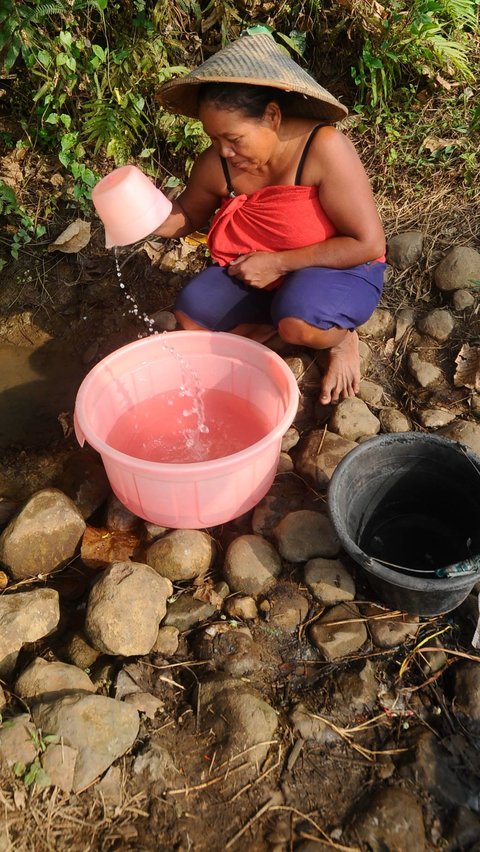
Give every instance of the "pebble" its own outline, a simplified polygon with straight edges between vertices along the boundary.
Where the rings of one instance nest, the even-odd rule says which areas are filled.
[[[449,438],[450,440],[459,442],[469,448],[478,456],[480,456],[480,424],[469,421],[455,420],[450,424],[440,429],[438,433],[445,437]]]
[[[382,430],[387,433],[396,433],[407,432],[412,429],[412,421],[403,412],[396,408],[392,407],[388,408],[384,408],[379,414],[379,418]]]
[[[295,470],[304,479],[315,487],[321,489],[326,488],[335,469],[344,456],[357,446],[356,442],[344,438],[331,432],[320,429],[314,429],[301,440],[295,461]]]
[[[372,351],[370,347],[366,341],[359,339],[359,349],[360,367],[361,375],[365,375],[372,358]]]
[[[82,691],[87,692],[95,692],[95,687],[87,674],[76,666],[56,661],[49,662],[38,656],[24,670],[17,679],[15,685],[15,692],[28,704],[37,701],[55,700],[66,694]]]
[[[455,419],[455,414],[448,410],[437,408],[428,408],[419,411],[417,416],[420,424],[426,428],[437,429],[450,423]]]
[[[377,647],[386,649],[396,647],[402,644],[409,639],[414,638],[418,632],[419,618],[415,616],[404,614],[387,619],[388,612],[381,607],[374,605],[368,605],[362,608],[362,612],[368,620],[368,628],[371,634],[372,640]]]
[[[294,465],[293,461],[291,457],[288,453],[281,452],[279,458],[276,471],[277,474],[281,474],[288,473],[294,471]]]
[[[321,375],[318,366],[313,358],[305,352],[300,355],[290,356],[288,355],[284,358],[285,362],[292,372],[298,384],[301,393],[307,395],[318,395],[321,382]]]
[[[211,617],[219,608],[218,604],[203,601],[195,598],[189,593],[184,593],[168,606],[167,614],[163,621],[162,626],[175,626],[180,632],[184,632],[188,630]],[[226,583],[221,582],[214,585],[213,588],[219,597],[224,599],[229,594],[230,590]]]
[[[290,583],[278,583],[267,593],[267,599],[269,603],[269,624],[274,627],[279,628],[287,633],[294,633],[307,616],[310,604],[308,598],[299,591],[297,586]]]
[[[174,331],[177,327],[177,323],[175,315],[172,311],[160,310],[151,314],[150,318],[154,320],[154,324],[156,329],[161,332],[164,331]]]
[[[359,387],[358,398],[369,406],[378,407],[382,401],[383,395],[383,389],[381,385],[366,379],[361,379]]]
[[[83,517],[71,499],[57,489],[49,488],[38,492],[29,499],[21,510],[11,521],[0,536],[0,560],[15,580],[35,577],[39,574],[48,574],[61,567],[74,556],[86,526]]]
[[[474,417],[480,420],[480,394],[473,393],[471,399],[471,410]]]
[[[322,654],[328,660],[335,660],[358,651],[368,638],[367,631],[357,607],[353,603],[334,606],[311,626],[309,631],[310,641]],[[343,622],[337,626],[336,622]],[[333,626],[329,625],[334,622]]]
[[[320,558],[315,558],[308,561],[305,566],[304,581],[314,597],[325,606],[331,606],[343,602],[353,600],[356,594],[354,579],[339,560]]]
[[[25,644],[34,642],[50,634],[57,627],[60,618],[59,597],[56,591],[47,588],[21,593],[14,593],[7,596],[0,596],[0,677],[8,675],[14,667],[16,660],[16,655]]]
[[[422,255],[423,247],[423,234],[419,231],[415,230],[411,230],[393,236],[388,240],[387,249],[387,262],[399,270],[404,270],[411,266],[419,261]]]
[[[171,582],[157,574],[151,567],[140,563],[130,562],[115,562],[107,569],[96,582],[89,594],[85,620],[85,632],[92,645],[100,651],[107,654],[127,656],[150,653],[157,637],[159,623],[165,615],[167,598],[171,596],[173,589]]]
[[[387,787],[374,792],[367,803],[362,802],[361,810],[354,817],[352,826],[355,839],[366,845],[371,852],[383,852],[387,849],[397,852],[423,852],[426,848],[425,828],[421,806],[413,794],[409,791],[400,787]]]
[[[360,336],[365,335],[369,336],[375,339],[386,339],[393,336],[395,328],[395,321],[390,311],[383,308],[377,308],[365,323],[358,327],[358,332]]]
[[[460,311],[466,310],[467,308],[472,307],[475,303],[475,296],[470,290],[455,290],[452,297],[452,302],[455,310]]]
[[[419,330],[440,342],[445,342],[450,336],[455,326],[454,318],[448,310],[439,308],[429,312],[426,316],[419,320],[418,324]]]
[[[62,648],[67,659],[75,666],[81,669],[90,669],[96,661],[100,655],[99,651],[91,646],[83,632],[75,632],[66,637]]]
[[[257,605],[255,599],[251,596],[239,594],[235,594],[227,598],[224,605],[224,612],[231,618],[243,621],[255,620],[258,616]]]
[[[179,632],[178,628],[172,625],[160,626],[157,637],[152,649],[152,653],[159,654],[167,658],[174,656],[178,649],[179,645]]]
[[[278,552],[270,542],[258,535],[243,535],[238,537],[228,546],[225,556],[223,571],[227,582],[231,590],[249,595],[256,595],[262,592],[275,582],[282,569],[282,562]]]
[[[299,481],[297,477],[286,476],[276,480],[264,498],[258,503],[253,512],[251,523],[251,527],[254,533],[268,537],[272,529],[290,510],[303,508],[305,500],[305,485]]]
[[[403,308],[398,311],[395,318],[396,320],[395,334],[394,338],[397,343],[403,338],[407,331],[413,327],[415,319],[415,312],[413,308]]]
[[[465,246],[456,246],[449,250],[436,268],[434,274],[434,280],[437,287],[442,291],[463,290],[463,289],[470,290],[475,288],[475,281],[480,280],[480,253],[471,247]]]
[[[215,557],[215,543],[211,536],[200,530],[176,529],[164,535],[148,547],[145,556],[146,563],[162,576],[174,582],[194,579],[206,573],[210,568]]]
[[[369,409],[365,402],[361,399],[357,397],[350,397],[340,402],[335,408],[329,420],[328,427],[330,431],[339,435],[345,439],[354,442],[363,437],[370,437],[377,434],[380,430],[380,421]]]
[[[120,767],[115,766],[111,766],[95,786],[95,790],[100,794],[102,803],[112,807],[120,807],[123,801],[122,782],[122,773]]]
[[[408,367],[411,374],[423,388],[437,384],[442,378],[442,373],[440,369],[430,362],[423,359],[418,352],[411,352],[408,357]]]
[[[335,557],[340,549],[339,541],[327,516],[311,510],[299,510],[286,515],[273,530],[273,535],[280,553],[283,558],[290,562],[305,562],[314,557]]]

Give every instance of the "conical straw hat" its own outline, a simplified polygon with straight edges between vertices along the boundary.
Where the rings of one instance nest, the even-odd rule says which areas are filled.
[[[348,115],[348,109],[318,83],[280,48],[271,36],[264,34],[245,35],[226,46],[184,77],[166,82],[159,90],[158,99],[167,111],[198,118],[198,89],[202,83],[219,82],[243,83],[273,87],[292,94],[290,112],[296,115],[336,122]]]

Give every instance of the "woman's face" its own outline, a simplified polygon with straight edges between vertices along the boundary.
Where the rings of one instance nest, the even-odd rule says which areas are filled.
[[[233,167],[246,171],[254,171],[268,162],[278,143],[279,109],[270,109],[277,104],[268,105],[263,118],[252,118],[246,115],[242,110],[222,109],[211,103],[205,102],[200,105],[199,112],[199,117],[207,134],[211,139],[214,147],[220,155],[229,161]]]

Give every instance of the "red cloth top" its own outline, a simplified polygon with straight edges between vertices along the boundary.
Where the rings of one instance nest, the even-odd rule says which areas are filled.
[[[226,266],[240,255],[256,251],[276,252],[305,247],[323,241],[339,233],[323,210],[318,195],[318,187],[291,185],[263,187],[250,195],[242,194],[224,200],[212,221],[207,240],[211,257],[222,266]],[[279,278],[266,289],[278,286],[283,279]]]

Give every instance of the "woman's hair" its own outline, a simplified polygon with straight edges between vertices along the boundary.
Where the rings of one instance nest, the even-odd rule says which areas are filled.
[[[268,103],[275,101],[279,106],[282,113],[284,112],[288,102],[288,94],[278,88],[240,83],[206,83],[199,85],[198,104],[205,103],[210,103],[221,109],[234,110],[241,110],[248,118],[259,118],[263,116]]]

